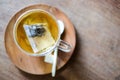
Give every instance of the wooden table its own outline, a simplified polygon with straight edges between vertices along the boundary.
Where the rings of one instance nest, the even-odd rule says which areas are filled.
[[[69,0],[27,0],[29,1],[23,0],[0,0],[0,11],[1,9],[0,16],[0,80],[120,80],[120,0]],[[9,21],[13,15],[21,9],[27,6],[35,4],[39,4],[37,3],[43,3],[51,5],[56,7],[63,11],[63,12],[67,14],[67,15],[73,23],[76,30],[77,44],[75,49],[74,54],[68,63],[61,69],[57,71],[57,74],[55,78],[51,78],[51,74],[45,75],[33,75],[23,72],[14,66],[14,65],[10,60],[7,54],[6,53],[4,45],[4,35],[5,29]]]

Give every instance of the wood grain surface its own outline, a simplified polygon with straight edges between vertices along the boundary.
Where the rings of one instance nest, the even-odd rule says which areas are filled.
[[[14,40],[13,37],[14,33],[13,35],[14,23],[15,25],[16,21],[23,13],[33,9],[41,9],[46,11],[52,14],[56,17],[56,19],[63,21],[64,25],[65,29],[64,27],[64,32],[61,37],[62,37],[62,40],[66,41],[68,43],[72,46],[71,51],[68,53],[67,53],[60,51],[58,52],[57,65],[57,69],[59,69],[65,65],[71,57],[75,48],[76,40],[75,32],[74,28],[72,24],[66,15],[58,9],[54,7],[43,4],[38,4],[36,5],[32,5],[25,8],[16,13],[12,18],[8,24],[5,32],[5,47],[8,55],[13,63],[20,69],[28,73],[40,75],[51,73],[52,69],[52,65],[48,63],[44,62],[44,58],[43,56],[41,57],[30,56],[20,50],[17,45],[16,45]]]
[[[0,0],[0,11],[1,9],[0,16],[0,65],[0,80],[120,80],[120,0],[27,0]],[[74,25],[75,29],[76,29],[77,43],[74,54],[70,60],[62,69],[58,71],[56,77],[52,78],[50,74],[42,76],[37,76],[28,74],[21,71],[14,66],[7,55],[5,50],[4,43],[4,35],[5,29],[9,21],[13,15],[21,9],[29,5],[35,4],[39,4],[37,3],[43,3],[51,5],[56,7],[63,11],[70,19]]]

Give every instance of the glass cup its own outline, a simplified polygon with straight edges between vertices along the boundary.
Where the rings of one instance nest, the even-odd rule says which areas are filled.
[[[70,44],[60,39],[62,30],[64,30],[61,25],[61,23],[62,21],[56,19],[56,17],[49,12],[41,9],[31,9],[33,10],[29,10],[25,12],[21,15],[19,17],[16,21],[14,25],[13,33],[14,41],[18,48],[24,53],[31,56],[45,56],[45,62],[47,62],[53,64],[53,68],[52,71],[54,77],[55,74],[57,59],[57,51],[58,49],[64,52],[70,52],[71,48],[72,48]],[[42,42],[42,38],[41,36],[42,34],[45,35],[48,33],[48,30],[50,35],[51,33],[51,37],[52,35],[54,40],[55,39],[53,44],[49,46],[49,48],[39,51],[39,50],[40,49],[35,47],[35,44],[37,45],[39,46],[37,47],[41,47],[36,43],[39,41],[40,44],[39,38],[40,39],[43,46],[46,45],[47,47],[47,43],[44,42],[45,40],[44,41],[43,39],[44,45]],[[47,29],[45,28],[46,34],[44,34],[44,32],[45,31],[40,28],[46,26],[44,27],[47,27],[48,25],[50,30]],[[27,46],[31,46],[31,50],[34,50],[31,52],[28,50],[27,52]],[[39,34],[40,31],[37,30],[41,29],[42,33]],[[49,22],[51,22],[50,26],[49,24]],[[55,54],[50,54],[53,52]],[[26,28],[29,28],[27,31]],[[36,42],[35,42],[36,38],[37,40]],[[49,44],[52,43],[51,41]],[[55,23],[54,24],[54,25],[51,24]],[[26,37],[23,36],[28,36]],[[45,39],[48,40],[50,39]],[[28,34],[27,32],[28,30]],[[27,43],[26,41],[27,39]],[[33,43],[34,43],[35,43],[34,45]],[[51,40],[52,42],[52,39]],[[27,44],[28,43],[30,44]]]

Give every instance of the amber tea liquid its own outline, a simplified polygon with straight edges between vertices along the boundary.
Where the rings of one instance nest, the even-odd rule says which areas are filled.
[[[18,44],[21,48],[27,52],[32,53],[33,53],[33,51],[31,47],[25,32],[23,26],[25,24],[29,25],[36,24],[40,24],[38,23],[42,24],[40,23],[46,24],[46,25],[48,28],[54,40],[56,41],[58,37],[58,29],[56,21],[54,20],[52,16],[47,13],[43,11],[33,11],[35,12],[30,12],[21,17],[18,21],[16,26],[14,27],[16,27],[15,32],[15,37]]]

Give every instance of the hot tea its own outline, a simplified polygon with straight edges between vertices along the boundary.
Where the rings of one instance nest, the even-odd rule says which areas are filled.
[[[22,49],[30,53],[41,52],[45,51],[45,50],[54,45],[56,40],[57,40],[58,36],[58,29],[57,25],[58,26],[55,20],[54,18],[53,20],[53,17],[47,13],[43,11],[38,11],[40,10],[34,12],[30,12],[24,15],[19,19],[17,25],[16,23],[15,33],[15,37],[18,44]],[[41,36],[28,37],[25,31],[24,26],[25,25],[43,25],[43,27],[45,30],[44,34]],[[36,46],[37,51],[36,52],[31,44],[31,39],[33,40]]]

